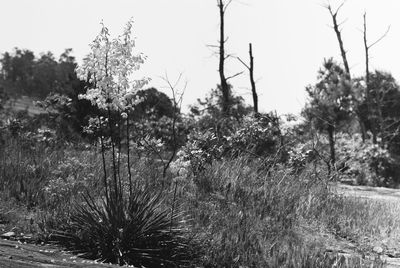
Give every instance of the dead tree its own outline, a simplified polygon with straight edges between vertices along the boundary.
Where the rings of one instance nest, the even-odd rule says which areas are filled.
[[[222,95],[222,111],[224,115],[228,115],[230,108],[231,88],[229,84],[228,85],[228,80],[241,74],[242,72],[236,74],[226,78],[225,71],[225,60],[231,56],[227,55],[225,49],[225,44],[227,40],[225,37],[225,22],[224,18],[227,8],[231,4],[232,0],[226,2],[223,0],[217,0],[217,5],[219,10],[220,22],[220,28],[219,51],[219,68],[220,84],[220,88]]]
[[[337,18],[338,13],[341,8],[344,4],[346,2],[342,2],[342,3],[334,12],[330,4],[329,3],[326,7],[330,13],[331,17],[332,17],[333,27],[334,30],[338,41],[341,54],[345,70],[350,79],[351,77],[348,61],[347,58],[346,50],[344,48],[343,40],[342,39],[340,26],[344,23],[338,23]]]
[[[220,85],[223,99],[222,100],[222,109],[224,114],[227,114],[229,111],[230,88],[227,82],[224,71],[225,63],[225,45],[226,39],[225,41],[224,24],[224,17],[227,6],[223,1],[224,0],[218,0],[218,4],[220,19],[220,29],[219,52],[219,67]]]
[[[348,79],[351,79],[351,75],[348,61],[347,57],[347,53],[344,47],[344,45],[342,37],[342,29],[339,27],[345,22],[338,23],[337,16],[345,1],[343,1],[336,10],[333,10],[330,4],[326,5],[326,7],[328,10],[331,16],[333,25],[332,27],[336,35],[338,42],[344,67],[348,77]],[[365,141],[366,135],[366,130],[362,114],[362,110],[361,112],[360,108],[358,104],[355,108],[357,117],[359,123],[362,140]]]
[[[371,130],[373,138],[373,143],[376,144],[377,142],[377,131],[378,127],[376,123],[376,116],[378,116],[378,120],[382,122],[382,114],[380,105],[376,105],[375,104],[373,108],[370,95],[370,82],[369,59],[369,51],[372,47],[378,43],[386,36],[390,29],[390,25],[384,34],[374,42],[372,44],[368,44],[367,37],[367,30],[366,15],[366,11],[363,16],[363,38],[365,53],[365,75],[366,89],[365,93],[368,112],[369,117],[373,116],[371,122]],[[372,111],[376,109],[378,111]]]
[[[254,115],[257,115],[258,113],[258,97],[256,89],[256,87],[254,79],[254,59],[252,51],[252,45],[253,44],[249,43],[249,51],[250,65],[248,65],[238,57],[237,58],[248,70],[249,71],[249,75],[251,87],[253,102]]]

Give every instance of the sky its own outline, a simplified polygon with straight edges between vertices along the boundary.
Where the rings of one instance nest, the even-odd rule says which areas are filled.
[[[187,111],[187,105],[196,103],[197,98],[204,98],[208,92],[218,84],[218,59],[215,49],[208,45],[218,45],[219,27],[219,15],[215,0],[29,0],[0,0],[2,11],[0,18],[0,53],[12,51],[14,47],[31,50],[37,53],[51,51],[58,57],[66,48],[72,48],[78,64],[89,51],[89,45],[100,31],[101,20],[109,29],[112,36],[118,36],[129,19],[134,18],[133,34],[136,38],[137,51],[145,54],[148,58],[137,76],[146,76],[151,78],[151,85],[168,94],[170,93],[165,82],[162,78],[166,76],[173,82],[182,74],[181,83],[177,85],[177,89],[183,89],[187,81],[182,110]],[[227,53],[234,55],[226,61],[226,76],[242,71],[246,72],[230,80],[235,93],[244,97],[247,103],[251,105],[251,95],[249,78],[245,68],[235,57],[240,57],[243,61],[248,62],[248,43],[252,42],[255,65],[254,71],[259,97],[259,106],[261,111],[276,111],[280,114],[290,113],[299,114],[307,99],[305,87],[316,82],[317,71],[322,65],[324,58],[332,57],[341,63],[339,47],[331,23],[329,12],[324,7],[326,0],[233,0],[225,15],[226,24],[225,33],[229,38],[226,44]],[[365,62],[362,37],[363,13],[367,12],[368,39],[372,43],[382,35],[390,24],[390,30],[387,36],[371,49],[370,70],[376,69],[391,72],[396,79],[400,81],[400,19],[397,14],[400,9],[400,0],[348,0],[341,9],[338,16],[338,21],[344,21],[342,32],[352,76],[363,75]],[[330,0],[332,7],[338,7],[342,1]]]

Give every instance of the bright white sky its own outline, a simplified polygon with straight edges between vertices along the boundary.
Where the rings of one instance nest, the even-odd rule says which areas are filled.
[[[48,0],[0,0],[2,12],[0,19],[0,53],[10,51],[15,47],[30,49],[36,53],[50,51],[58,57],[65,48],[73,48],[73,54],[80,64],[82,57],[90,51],[88,45],[99,32],[101,19],[108,27],[112,35],[117,36],[122,32],[123,27],[131,16],[134,20],[134,35],[137,39],[137,49],[149,57],[142,69],[152,80],[152,85],[162,90],[165,84],[161,78],[166,72],[172,81],[182,72],[188,83],[184,99],[184,106],[195,103],[197,98],[201,98],[218,83],[218,59],[207,45],[217,44],[219,21],[216,0]],[[260,108],[264,111],[277,110],[278,113],[299,113],[306,100],[304,87],[316,81],[317,71],[326,57],[333,57],[341,62],[337,41],[333,31],[329,26],[332,21],[327,10],[322,6],[327,0],[234,0],[226,14],[226,34],[229,38],[226,50],[248,62],[248,43],[252,41],[255,60],[255,73],[260,100]],[[371,42],[378,38],[390,24],[391,29],[387,37],[371,50],[371,67],[392,72],[395,78],[400,79],[400,19],[398,15],[400,8],[400,0],[348,0],[340,11],[339,20],[347,19],[343,31],[343,39],[347,50],[353,76],[362,74],[364,67],[364,55],[362,39],[362,13],[367,10],[369,38]],[[232,80],[235,92],[244,96],[248,103],[252,103],[247,73]],[[235,58],[227,61],[227,76],[245,69]],[[335,7],[342,1],[331,0],[331,4]]]

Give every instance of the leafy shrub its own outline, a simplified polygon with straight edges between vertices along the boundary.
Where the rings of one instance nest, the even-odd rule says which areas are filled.
[[[59,209],[68,207],[73,199],[82,194],[88,189],[91,189],[91,193],[95,195],[101,192],[97,178],[100,173],[99,166],[101,166],[101,161],[99,157],[93,149],[81,148],[77,150],[70,149],[65,151],[63,157],[51,171],[47,183],[43,188],[45,199],[47,209]]]
[[[225,136],[219,136],[217,132],[212,129],[201,131],[199,130],[191,132],[188,137],[188,141],[179,154],[180,161],[190,161],[191,167],[193,172],[199,172],[207,165],[224,158],[238,157],[241,155],[246,155],[250,158],[255,157],[260,157],[268,158],[274,162],[279,162],[284,161],[283,154],[277,154],[279,151],[281,135],[277,122],[278,119],[270,116],[258,117],[259,118],[249,117],[245,117],[238,123],[231,126],[231,130],[227,132]]]
[[[377,185],[381,186],[386,185],[391,185],[394,179],[389,172],[393,167],[394,162],[387,148],[383,147],[379,144],[375,144],[369,139],[362,141],[361,135],[359,134],[348,135],[340,132],[337,136],[337,152],[339,161],[339,165],[343,166],[342,178],[355,178],[355,183],[360,184]]]

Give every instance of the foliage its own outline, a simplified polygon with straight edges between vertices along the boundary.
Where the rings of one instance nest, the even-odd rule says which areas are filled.
[[[331,59],[324,61],[323,68],[320,69],[318,76],[318,81],[316,85],[307,87],[306,90],[310,98],[309,102],[303,110],[302,112],[304,117],[311,123],[311,125],[321,132],[325,132],[328,136],[330,156],[327,165],[330,172],[336,162],[335,141],[335,132],[339,130],[344,124],[348,123],[351,117],[353,107],[352,104],[353,100],[352,93],[352,83],[347,74],[342,68]]]
[[[226,134],[225,131],[229,131],[232,130],[231,125],[235,125],[239,120],[245,116],[251,114],[252,108],[246,105],[243,98],[239,96],[233,96],[233,95],[229,97],[230,101],[229,105],[229,112],[224,114],[222,106],[223,104],[223,99],[219,84],[216,89],[212,89],[208,96],[206,96],[204,100],[198,99],[198,103],[190,107],[190,115],[196,122],[196,127],[203,131],[208,129],[213,128],[219,136]],[[230,89],[230,94],[232,94]]]
[[[326,130],[329,126],[333,126],[337,127],[340,123],[348,118],[352,108],[351,83],[348,79],[347,74],[331,59],[327,59],[324,63],[318,74],[318,83],[314,86],[308,86],[306,90],[309,96],[310,100],[309,102],[303,111],[304,116],[314,122],[317,128],[321,130]]]
[[[17,48],[11,53],[7,52],[3,54],[0,60],[2,72],[0,79],[0,83],[7,93],[12,96],[25,95],[38,97],[44,99],[50,92],[67,93],[71,93],[76,82],[76,76],[74,76],[74,69],[75,67],[74,58],[70,56],[72,49],[66,49],[58,61],[56,60],[51,52],[43,53],[37,58],[32,51],[26,50],[22,50]]]
[[[280,150],[282,136],[279,127],[279,119],[271,115],[267,115],[256,117],[245,117],[236,124],[231,126],[230,130],[225,129],[225,136],[220,136],[211,129],[203,131],[199,130],[190,132],[187,143],[182,147],[179,155],[180,161],[184,162],[189,161],[193,172],[201,171],[205,165],[210,164],[215,160],[220,160],[224,158],[236,157],[242,155],[248,155],[252,157],[261,157],[268,158],[273,162],[277,160],[284,161],[281,154],[277,154]]]
[[[376,71],[370,74],[369,91],[369,104],[365,94],[356,94],[359,105],[360,114],[366,128],[366,130],[375,131],[380,139],[382,144],[389,146],[389,150],[396,155],[400,152],[398,144],[399,138],[398,130],[400,126],[400,115],[399,111],[400,99],[400,88],[393,76],[389,73],[381,71]],[[358,82],[357,92],[365,92],[366,90],[366,85],[361,82]]]
[[[99,176],[100,172],[96,170],[96,166],[102,165],[100,160],[92,150],[78,149],[80,150],[71,150],[65,151],[63,157],[51,172],[47,183],[43,189],[44,191],[46,207],[48,209],[59,209],[63,207],[68,210],[72,201],[80,195],[84,194],[87,189],[91,189],[92,196],[102,191],[96,182],[96,177]]]
[[[360,134],[357,133],[350,136],[341,132],[337,137],[338,153],[338,159],[340,159],[342,169],[341,176],[344,178],[351,178],[358,184],[376,185],[381,186],[389,186],[393,184],[394,180],[390,170],[393,166],[393,160],[387,148],[383,148],[378,144],[374,144],[371,139],[363,141]]]
[[[72,49],[66,49],[57,61],[53,54],[49,52],[41,55],[37,58],[32,51],[16,49],[13,53],[5,52],[0,60],[1,64],[0,86],[6,98],[18,98],[22,95],[27,95],[39,100],[38,104],[49,112],[48,116],[45,121],[48,127],[56,130],[60,138],[71,139],[76,139],[87,121],[87,116],[97,114],[97,111],[91,107],[88,101],[82,100],[78,100],[78,94],[83,93],[86,84],[85,80],[79,80],[75,72],[76,65],[75,58],[71,56]],[[68,98],[68,102],[64,101]]]
[[[142,90],[138,90],[137,94],[139,98],[143,100],[135,106],[135,112],[134,117],[141,117],[150,118],[154,120],[157,120],[165,116],[171,118],[174,116],[174,113],[177,113],[172,102],[168,96],[164,93],[159,91],[154,87]]]

